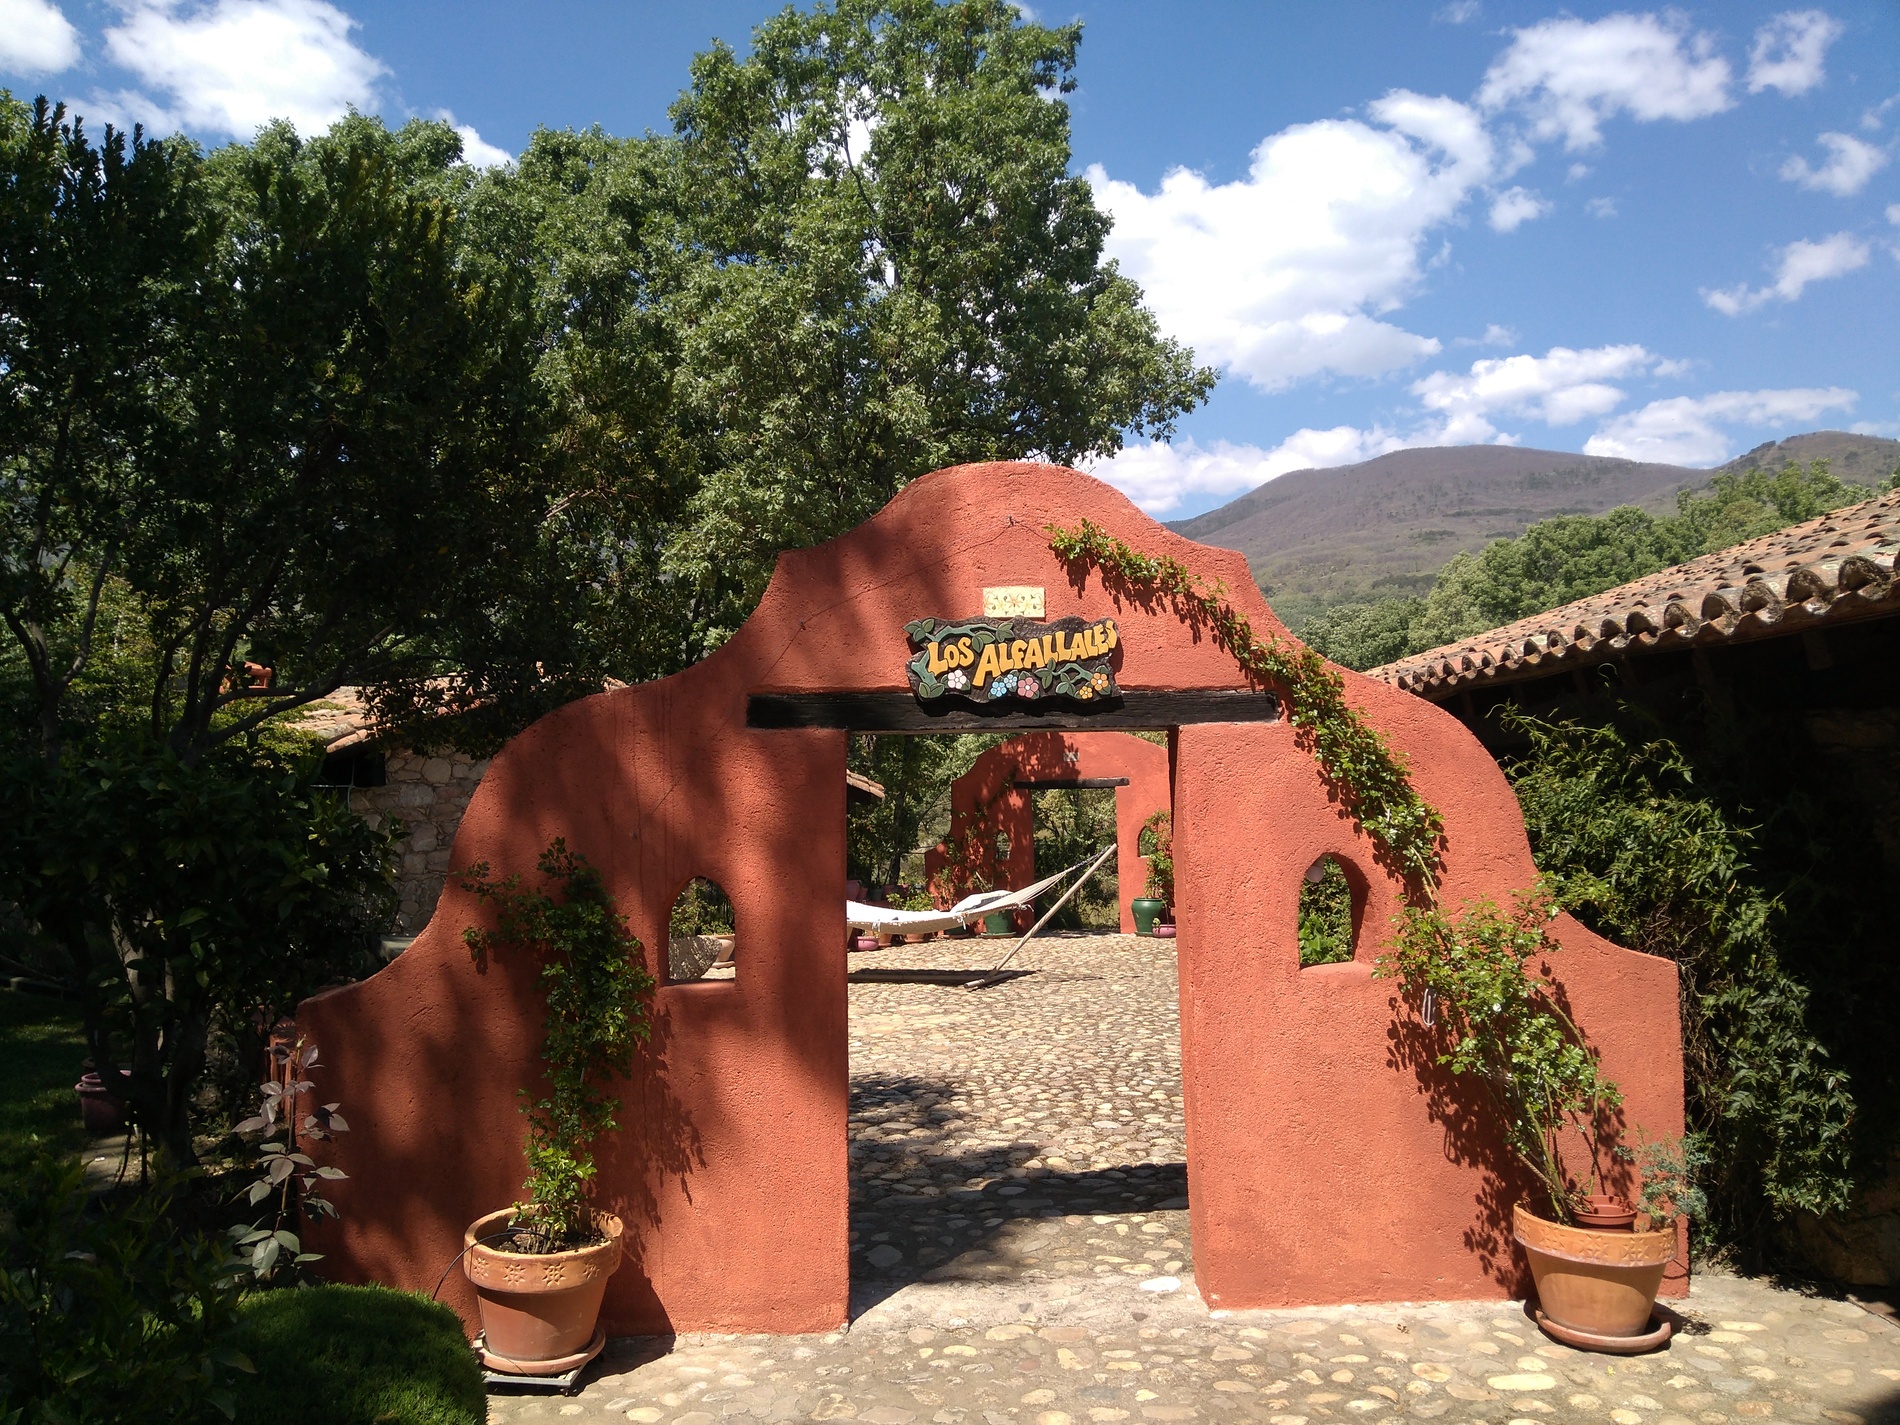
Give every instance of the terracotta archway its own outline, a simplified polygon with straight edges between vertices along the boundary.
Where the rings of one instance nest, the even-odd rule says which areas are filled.
[[[697,1330],[799,1332],[835,1328],[848,1313],[844,765],[853,709],[908,706],[906,620],[974,613],[989,586],[1042,586],[1049,614],[1119,619],[1123,725],[1179,725],[1172,738],[1184,1086],[1196,1281],[1209,1304],[1232,1307],[1506,1295],[1519,1270],[1501,1226],[1481,1128],[1433,1119],[1425,1082],[1395,1055],[1391,986],[1370,977],[1378,935],[1364,935],[1357,961],[1300,970],[1295,913],[1303,871],[1323,852],[1350,862],[1368,885],[1364,924],[1385,927],[1401,897],[1284,721],[1191,721],[1261,715],[1229,655],[1164,605],[1125,601],[1052,556],[1046,528],[1091,519],[1138,550],[1171,555],[1225,586],[1259,633],[1285,635],[1237,554],[1194,545],[1153,522],[1106,484],[1057,466],[1006,464],[952,468],[917,480],[865,525],[825,545],[785,554],[756,613],[724,648],[678,676],[582,699],[538,720],[495,757],[458,830],[453,865],[528,874],[556,835],[597,864],[660,975],[672,899],[697,874],[726,888],[744,953],[736,980],[664,986],[655,996],[653,1041],[621,1095],[620,1131],[599,1153],[598,1198],[627,1220],[629,1258],[610,1284],[603,1321],[610,1334]],[[523,1171],[517,1089],[538,1083],[541,1009],[534,966],[506,956],[477,968],[461,937],[487,913],[454,883],[407,952],[369,980],[306,1001],[298,1025],[323,1049],[322,1098],[341,1102],[354,1130],[334,1143],[340,1218],[319,1243],[335,1275],[429,1291],[455,1260],[466,1223],[516,1198]],[[1409,760],[1418,789],[1445,814],[1443,899],[1501,898],[1536,878],[1516,802],[1492,759],[1449,714],[1382,683],[1347,673],[1347,696]],[[1572,1008],[1626,1094],[1629,1121],[1665,1135],[1682,1129],[1680,1037],[1674,965],[1615,947],[1560,917],[1555,968]],[[466,1285],[450,1270],[443,1294],[469,1315]]]
[[[1167,748],[1127,733],[1050,732],[1025,733],[982,753],[970,769],[952,783],[949,838],[1008,836],[1011,854],[998,866],[1002,885],[1021,887],[1035,879],[1033,790],[1051,786],[1114,787],[1116,811],[1118,900],[1121,932],[1134,932],[1132,900],[1144,893],[1146,864],[1138,848],[1140,829],[1151,814],[1170,807],[1170,779]],[[925,875],[934,881],[946,860],[934,847],[925,854]]]

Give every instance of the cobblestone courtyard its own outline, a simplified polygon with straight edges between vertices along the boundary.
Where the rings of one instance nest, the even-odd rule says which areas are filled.
[[[855,1420],[877,1425],[1065,1425],[1198,1420],[1292,1425],[1429,1420],[1449,1425],[1740,1425],[1777,1420],[1823,1425],[1900,1423],[1900,1329],[1856,1306],[1714,1273],[1700,1273],[1668,1349],[1636,1360],[1587,1355],[1546,1341],[1516,1303],[1461,1303],[1210,1314],[1194,1290],[1185,1193],[1173,944],[1102,935],[1033,942],[1016,967],[1031,972],[982,992],[895,972],[986,968],[1010,941],[938,941],[851,957],[852,1327],[817,1338],[698,1337],[613,1342],[576,1399],[526,1393],[491,1396],[491,1421],[631,1420],[650,1425],[713,1425],[722,1420]]]
[[[1093,1275],[1147,1278],[1181,1272],[1190,1265],[1175,961],[1171,942],[1116,935],[1034,940],[1010,968],[1029,972],[984,990],[924,981],[851,984],[852,1269],[858,1310],[907,1281],[1039,1280]],[[940,940],[852,957],[858,976],[989,968],[1013,943],[1011,939]]]

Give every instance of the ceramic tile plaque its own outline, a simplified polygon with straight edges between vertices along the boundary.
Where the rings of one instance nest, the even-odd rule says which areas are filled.
[[[993,618],[1026,618],[1041,619],[1045,617],[1045,590],[1043,586],[1002,586],[984,588],[983,593],[983,615]]]

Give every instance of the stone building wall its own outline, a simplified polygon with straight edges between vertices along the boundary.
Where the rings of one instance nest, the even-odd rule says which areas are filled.
[[[428,923],[442,890],[455,835],[475,788],[488,768],[488,759],[474,759],[459,753],[426,755],[392,750],[385,757],[385,786],[352,788],[350,806],[374,827],[394,826],[406,833],[398,849],[397,887],[400,907],[390,933],[399,937],[414,936]]]

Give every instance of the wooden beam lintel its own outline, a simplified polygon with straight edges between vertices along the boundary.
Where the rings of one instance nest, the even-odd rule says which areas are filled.
[[[897,733],[1002,732],[1012,730],[1165,730],[1186,724],[1272,722],[1281,720],[1280,700],[1272,693],[1240,690],[1168,692],[1134,691],[1090,705],[1051,701],[1028,708],[1019,700],[999,700],[995,710],[966,705],[926,706],[909,693],[867,693],[753,694],[748,698],[747,725],[754,729],[837,728],[858,732]]]

